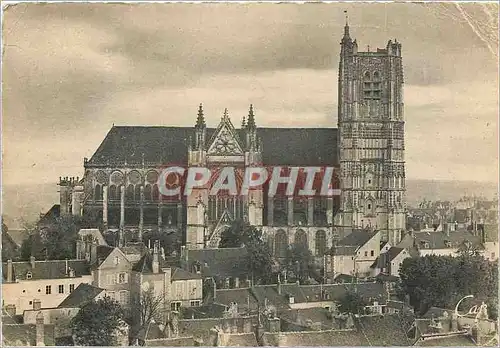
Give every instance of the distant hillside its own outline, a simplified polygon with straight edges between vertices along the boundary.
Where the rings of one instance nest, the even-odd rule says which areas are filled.
[[[3,213],[5,221],[10,228],[20,228],[23,221],[35,221],[38,217],[40,213],[44,213],[59,201],[58,186],[55,184],[43,184],[35,185],[31,184],[29,185],[7,185],[3,187]],[[465,195],[471,195],[484,196],[488,198],[492,198],[496,196],[498,191],[496,183],[480,183],[472,181],[444,181],[422,180],[413,180],[409,179],[407,182],[407,197],[409,205],[414,205],[419,202],[424,198],[428,200],[447,200],[454,201]]]
[[[410,206],[422,201],[424,198],[428,200],[434,200],[455,201],[466,195],[469,196],[483,196],[488,199],[492,199],[498,196],[498,185],[495,183],[485,183],[470,181],[455,181],[433,180],[415,180],[409,179],[406,181],[407,191],[407,201]]]
[[[46,184],[10,185],[4,185],[2,195],[2,214],[6,223],[9,228],[21,228],[23,221],[33,222],[38,218],[40,213],[45,213],[55,204],[59,203],[59,195],[58,191],[59,187],[55,184]]]

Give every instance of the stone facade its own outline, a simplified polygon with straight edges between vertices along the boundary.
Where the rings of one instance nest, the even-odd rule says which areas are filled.
[[[342,196],[337,224],[349,228],[361,228],[370,227],[381,230],[383,239],[396,243],[401,239],[401,233],[405,227],[405,184],[403,94],[403,73],[401,51],[401,44],[396,41],[389,41],[386,48],[374,51],[360,52],[356,41],[351,39],[347,23],[341,44],[341,54],[339,68],[338,120],[339,136],[338,149],[339,153]]]
[[[382,231],[382,239],[398,242],[405,225],[405,176],[404,153],[403,86],[401,44],[390,41],[385,49],[379,49],[375,52],[358,52],[356,41],[352,41],[347,25],[341,45],[339,80],[339,107],[338,128],[258,128],[252,105],[240,128],[234,126],[226,108],[217,127],[208,129],[201,104],[194,127],[113,127],[90,160],[84,159],[85,173],[83,179],[65,178],[60,180],[62,212],[91,216],[106,231],[118,231],[120,246],[131,239],[140,240],[147,232],[176,234],[189,249],[217,248],[221,233],[235,219],[244,219],[254,226],[262,227],[273,249],[279,254],[299,237],[301,243],[305,243],[316,256],[320,257],[332,244],[333,239],[347,236],[353,228],[371,227]],[[202,166],[210,169],[215,179],[225,167],[235,167],[237,185],[241,184],[245,168],[260,166],[334,167],[340,171],[340,177],[334,174],[335,183],[342,189],[342,197],[317,197],[301,199],[267,195],[267,186],[243,196],[212,195],[209,188],[195,188],[189,195],[166,199],[160,195],[158,184],[162,168],[173,165],[184,167]]]

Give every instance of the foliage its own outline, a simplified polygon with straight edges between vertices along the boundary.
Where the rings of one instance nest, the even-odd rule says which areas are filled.
[[[158,320],[161,322],[162,318],[161,315],[164,314],[164,297],[161,295],[156,295],[153,288],[151,288],[146,291],[141,291],[140,296],[136,296],[131,299],[130,308],[127,312],[127,320],[131,326],[131,336],[136,337],[140,336],[140,332],[145,331],[149,324],[154,320]]]
[[[492,294],[496,294],[498,290],[498,272],[495,263],[489,261],[480,256],[463,254],[458,257],[429,255],[422,257],[405,259],[400,270],[401,290],[410,296],[410,303],[414,308],[416,312],[425,313],[430,307],[453,308],[462,297],[473,294],[476,299],[487,300]]]
[[[481,250],[479,249],[477,245],[469,243],[463,242],[458,248],[457,253],[462,256],[480,256],[481,254]]]
[[[121,333],[120,329],[123,319],[123,312],[121,306],[115,301],[108,297],[106,297],[97,301],[93,301],[83,306],[75,317],[71,320],[70,324],[73,334],[75,345],[96,346],[112,346],[117,344],[117,333]]]
[[[365,308],[369,303],[362,298],[354,289],[349,289],[339,301],[339,306],[338,308],[341,313],[362,314],[366,312]]]
[[[37,259],[59,260],[68,258],[69,259],[74,258],[77,236],[78,231],[86,224],[82,218],[70,215],[55,218],[51,223],[43,226],[26,224],[24,228],[30,235],[23,243],[21,247],[21,260],[29,260],[30,256],[34,256]]]
[[[289,274],[295,275],[296,280],[298,280],[302,283],[307,283],[311,277],[312,278],[315,271],[314,258],[311,252],[307,246],[302,244],[298,244],[294,243],[287,251],[287,255],[285,260],[286,264],[285,268]],[[292,281],[294,280],[290,279]]]
[[[247,251],[247,257],[245,261],[245,265],[248,272],[252,277],[253,282],[262,283],[268,283],[272,278],[272,268],[273,262],[272,253],[268,244],[264,241],[262,231],[241,220],[235,220],[228,229],[223,232],[221,236],[221,240],[219,244],[219,248],[240,247],[245,247]]]

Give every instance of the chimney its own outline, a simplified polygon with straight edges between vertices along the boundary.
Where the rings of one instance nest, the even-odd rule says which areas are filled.
[[[237,277],[235,277],[234,282],[234,286],[235,288],[239,288],[239,278]]]
[[[159,240],[155,240],[154,243],[153,254],[152,269],[153,273],[159,273]]]
[[[30,256],[30,260],[31,268],[34,269],[35,267],[35,258],[34,256]]]
[[[213,298],[215,302],[216,299],[217,285],[215,279],[213,277],[211,278],[213,285]]]
[[[67,277],[69,273],[69,269],[68,260],[66,257],[65,262],[65,274]]]
[[[97,245],[93,240],[90,245],[90,263],[94,263],[98,261],[97,258]]]
[[[44,317],[42,313],[43,312],[39,312],[36,317],[36,346],[45,346],[44,341]]]
[[[13,282],[13,266],[12,261],[10,258],[7,262],[7,282]]]
[[[40,310],[41,308],[41,300],[37,299],[34,299],[33,302],[33,310]]]

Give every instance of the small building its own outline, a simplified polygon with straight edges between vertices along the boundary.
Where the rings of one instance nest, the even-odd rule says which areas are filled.
[[[4,306],[10,306],[15,308],[15,313],[21,315],[26,310],[49,308],[57,307],[62,301],[82,283],[91,284],[93,281],[93,276],[89,263],[84,260],[50,260],[38,261],[32,256],[28,262],[13,262],[10,260],[2,264],[3,268],[2,298]]]

